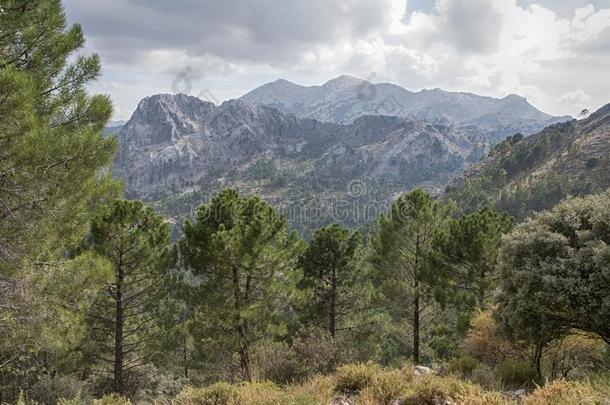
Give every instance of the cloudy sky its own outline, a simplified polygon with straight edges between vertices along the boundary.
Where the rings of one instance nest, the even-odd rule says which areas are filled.
[[[575,115],[584,107],[593,110],[610,101],[610,0],[229,0],[64,0],[68,20],[82,24],[87,40],[86,52],[97,52],[103,61],[103,76],[90,90],[111,95],[115,104],[115,119],[128,119],[142,97],[157,93],[184,92],[217,102],[237,97],[262,84],[282,78],[304,85],[320,84],[340,74],[348,74],[378,82],[393,82],[411,90],[439,87],[450,91],[464,91],[499,97],[514,93],[524,96],[544,112]]]

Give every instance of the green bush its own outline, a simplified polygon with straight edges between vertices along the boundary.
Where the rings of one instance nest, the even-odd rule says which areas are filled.
[[[231,384],[220,382],[204,388],[198,388],[188,387],[181,392],[174,400],[171,404],[178,405],[227,405],[237,398],[238,392],[237,388]]]
[[[295,382],[301,382],[317,374],[327,374],[333,371],[337,362],[337,345],[328,333],[318,328],[308,328],[297,336],[290,347],[286,342],[266,342],[256,347],[253,358],[256,376],[260,381],[268,380],[278,384],[283,384]]]
[[[89,398],[90,396],[85,386],[85,382],[81,381],[74,377],[67,375],[61,376],[42,376],[32,387],[29,396],[31,400],[44,404],[54,404],[58,403],[60,399],[69,400],[74,399]]]
[[[495,377],[493,369],[489,366],[485,364],[479,363],[472,371],[468,379],[472,382],[478,384],[478,385],[487,389],[494,389],[498,388],[498,383]]]
[[[299,365],[295,357],[294,351],[284,342],[275,342],[272,341],[264,343],[257,347],[253,355],[254,367],[257,379],[262,380],[268,380],[280,384],[288,383],[298,379],[298,370]]]
[[[324,330],[314,327],[310,327],[301,333],[294,341],[292,347],[295,354],[298,367],[298,373],[300,378],[305,379],[317,374],[327,374],[335,370],[338,360],[338,353],[337,342]]]
[[[520,361],[510,359],[506,359],[496,365],[496,376],[501,384],[506,387],[513,388],[533,387],[538,382],[538,377],[535,369],[528,364]]]
[[[450,361],[448,367],[450,372],[465,377],[471,376],[474,369],[478,366],[479,362],[473,357],[469,355],[463,355]]]

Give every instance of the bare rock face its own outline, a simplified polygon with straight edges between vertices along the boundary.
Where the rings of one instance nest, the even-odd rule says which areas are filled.
[[[521,97],[512,94],[501,99],[480,96],[470,93],[456,93],[436,89],[411,92],[399,86],[387,83],[373,84],[368,81],[348,76],[341,76],[320,86],[305,87],[283,80],[266,84],[244,95],[241,99],[253,104],[273,106],[283,111],[290,112],[302,117],[314,118],[325,122],[349,123],[364,115],[388,115],[442,124],[448,126],[460,126],[470,130],[483,131],[489,140],[496,141],[518,132],[526,134],[534,133],[554,123],[570,120],[572,117],[553,117],[538,110]]]

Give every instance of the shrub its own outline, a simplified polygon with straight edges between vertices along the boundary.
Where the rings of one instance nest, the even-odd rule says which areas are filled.
[[[131,401],[127,398],[115,394],[111,394],[105,396],[100,399],[98,399],[93,401],[93,405],[132,405]]]
[[[244,383],[239,386],[238,394],[234,401],[230,405],[269,405],[294,403],[287,393],[271,382],[266,382],[262,383]],[[305,400],[302,396],[301,401]],[[306,401],[304,404],[309,405]]]
[[[465,348],[468,353],[477,359],[487,364],[494,365],[507,358],[515,358],[524,359],[526,355],[526,348],[517,346],[504,338],[499,334],[496,322],[493,316],[493,310],[479,311],[470,322],[470,326],[464,341]]]
[[[89,398],[90,395],[85,386],[85,382],[71,376],[65,375],[61,376],[43,376],[31,387],[30,398],[35,401],[44,404],[55,404],[61,399],[68,400],[72,399]]]
[[[290,390],[298,396],[306,396],[310,398],[315,398],[317,404],[326,404],[331,403],[334,395],[335,381],[332,376],[314,376],[305,382],[297,386],[290,387]]]
[[[449,371],[464,377],[471,376],[473,371],[479,363],[475,358],[469,355],[464,355],[449,361]]]
[[[292,348],[295,354],[298,365],[298,376],[303,379],[310,377],[316,374],[324,374],[332,372],[335,368],[338,362],[338,350],[336,342],[326,331],[319,328],[311,327],[294,340]]]
[[[253,358],[254,362],[254,369],[258,379],[265,380],[269,380],[281,384],[288,383],[299,379],[300,375],[298,368],[299,366],[294,351],[284,342],[276,342],[270,341],[262,344],[256,348]]]
[[[204,388],[199,388],[187,387],[176,397],[172,403],[175,405],[229,405],[237,396],[237,388],[230,384],[220,382]]]
[[[496,367],[496,375],[501,384],[506,387],[513,388],[533,387],[538,380],[538,377],[535,369],[528,364],[517,360],[508,359],[499,363]]]
[[[584,377],[593,373],[607,368],[609,364],[604,356],[604,350],[607,346],[601,339],[578,335],[569,335],[562,339],[557,341],[549,348],[545,354],[543,363],[550,379],[563,378],[575,379]]]
[[[283,384],[305,380],[317,374],[325,374],[333,371],[337,363],[337,349],[336,344],[329,334],[319,328],[308,328],[296,338],[291,346],[283,342],[267,342],[259,346],[254,352],[254,366],[259,380],[269,380],[279,384]]]
[[[79,398],[75,398],[71,399],[60,399],[57,403],[57,405],[81,405],[83,404],[83,400]]]
[[[460,398],[472,398],[480,396],[482,391],[475,385],[464,382],[453,376],[441,377],[433,375],[424,375],[414,380],[414,389],[415,392],[413,396],[407,399],[407,403],[415,403],[430,404],[448,400],[457,400]]]
[[[365,389],[370,391],[373,398],[382,404],[388,404],[406,395],[410,385],[413,376],[410,370],[402,369],[403,370],[392,369],[390,370],[384,370],[375,374],[373,380],[372,385]]]
[[[472,370],[470,377],[469,375],[469,380],[487,389],[493,389],[498,388],[498,384],[496,379],[494,373],[493,369],[489,366],[484,364],[480,364]]]
[[[532,393],[524,398],[523,405],[539,405],[554,404],[558,405],[569,404],[603,404],[608,402],[610,398],[610,385],[606,386],[605,388],[588,381],[577,382],[560,379],[549,383],[544,386],[537,389]]]
[[[379,366],[371,363],[360,363],[358,364],[350,364],[339,367],[337,371],[337,379],[335,389],[335,391],[345,393],[351,393],[358,392],[375,381],[376,374],[380,371]]]

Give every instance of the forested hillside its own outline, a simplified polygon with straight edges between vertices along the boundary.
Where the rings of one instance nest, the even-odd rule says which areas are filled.
[[[550,126],[537,134],[527,137],[520,134],[513,135],[497,145],[490,151],[489,156],[470,168],[447,189],[448,196],[456,200],[461,207],[467,211],[489,204],[520,219],[524,218],[534,212],[550,208],[568,195],[579,196],[601,191],[610,186],[610,105],[606,105],[586,118]]]
[[[440,176],[466,141],[452,128],[394,117],[363,117],[348,126],[303,119],[272,108],[234,101],[218,106],[185,96],[154,96],[116,136],[103,130],[113,113],[110,98],[86,91],[101,72],[99,56],[85,54],[82,27],[68,24],[60,0],[7,0],[0,5],[0,403],[26,405],[212,404],[217,405],[280,404],[605,404],[610,398],[610,190],[562,200],[568,192],[590,193],[608,185],[608,106],[584,120],[555,125],[529,138],[514,136],[497,146],[465,182],[465,188],[451,190],[450,198],[436,198],[405,175]],[[349,197],[367,197],[342,169],[349,166],[412,189],[397,191],[371,217],[365,232],[338,223],[319,225],[315,217],[302,219],[311,229],[309,237],[291,229],[290,218],[253,188],[244,193],[228,187],[212,168],[218,165],[267,190],[269,177],[280,183],[279,168],[255,153],[269,147],[287,171],[292,166],[296,178],[312,176],[305,163],[313,155],[320,170],[330,172],[316,190],[330,193],[345,185]],[[160,195],[168,178],[186,187],[199,176],[217,184],[177,228],[162,204],[134,199],[135,191]],[[551,175],[568,177],[570,187],[540,203],[544,211],[520,220],[535,208],[526,204],[514,212],[502,206],[513,184],[527,196],[538,193],[534,178],[553,179]],[[416,156],[417,170],[391,170],[394,151],[410,157],[416,145],[436,153],[437,161]],[[347,205],[342,214],[355,215],[360,208]],[[307,142],[293,139],[295,127]],[[190,107],[168,111],[177,102]],[[379,162],[366,159],[378,155],[386,156]]]

